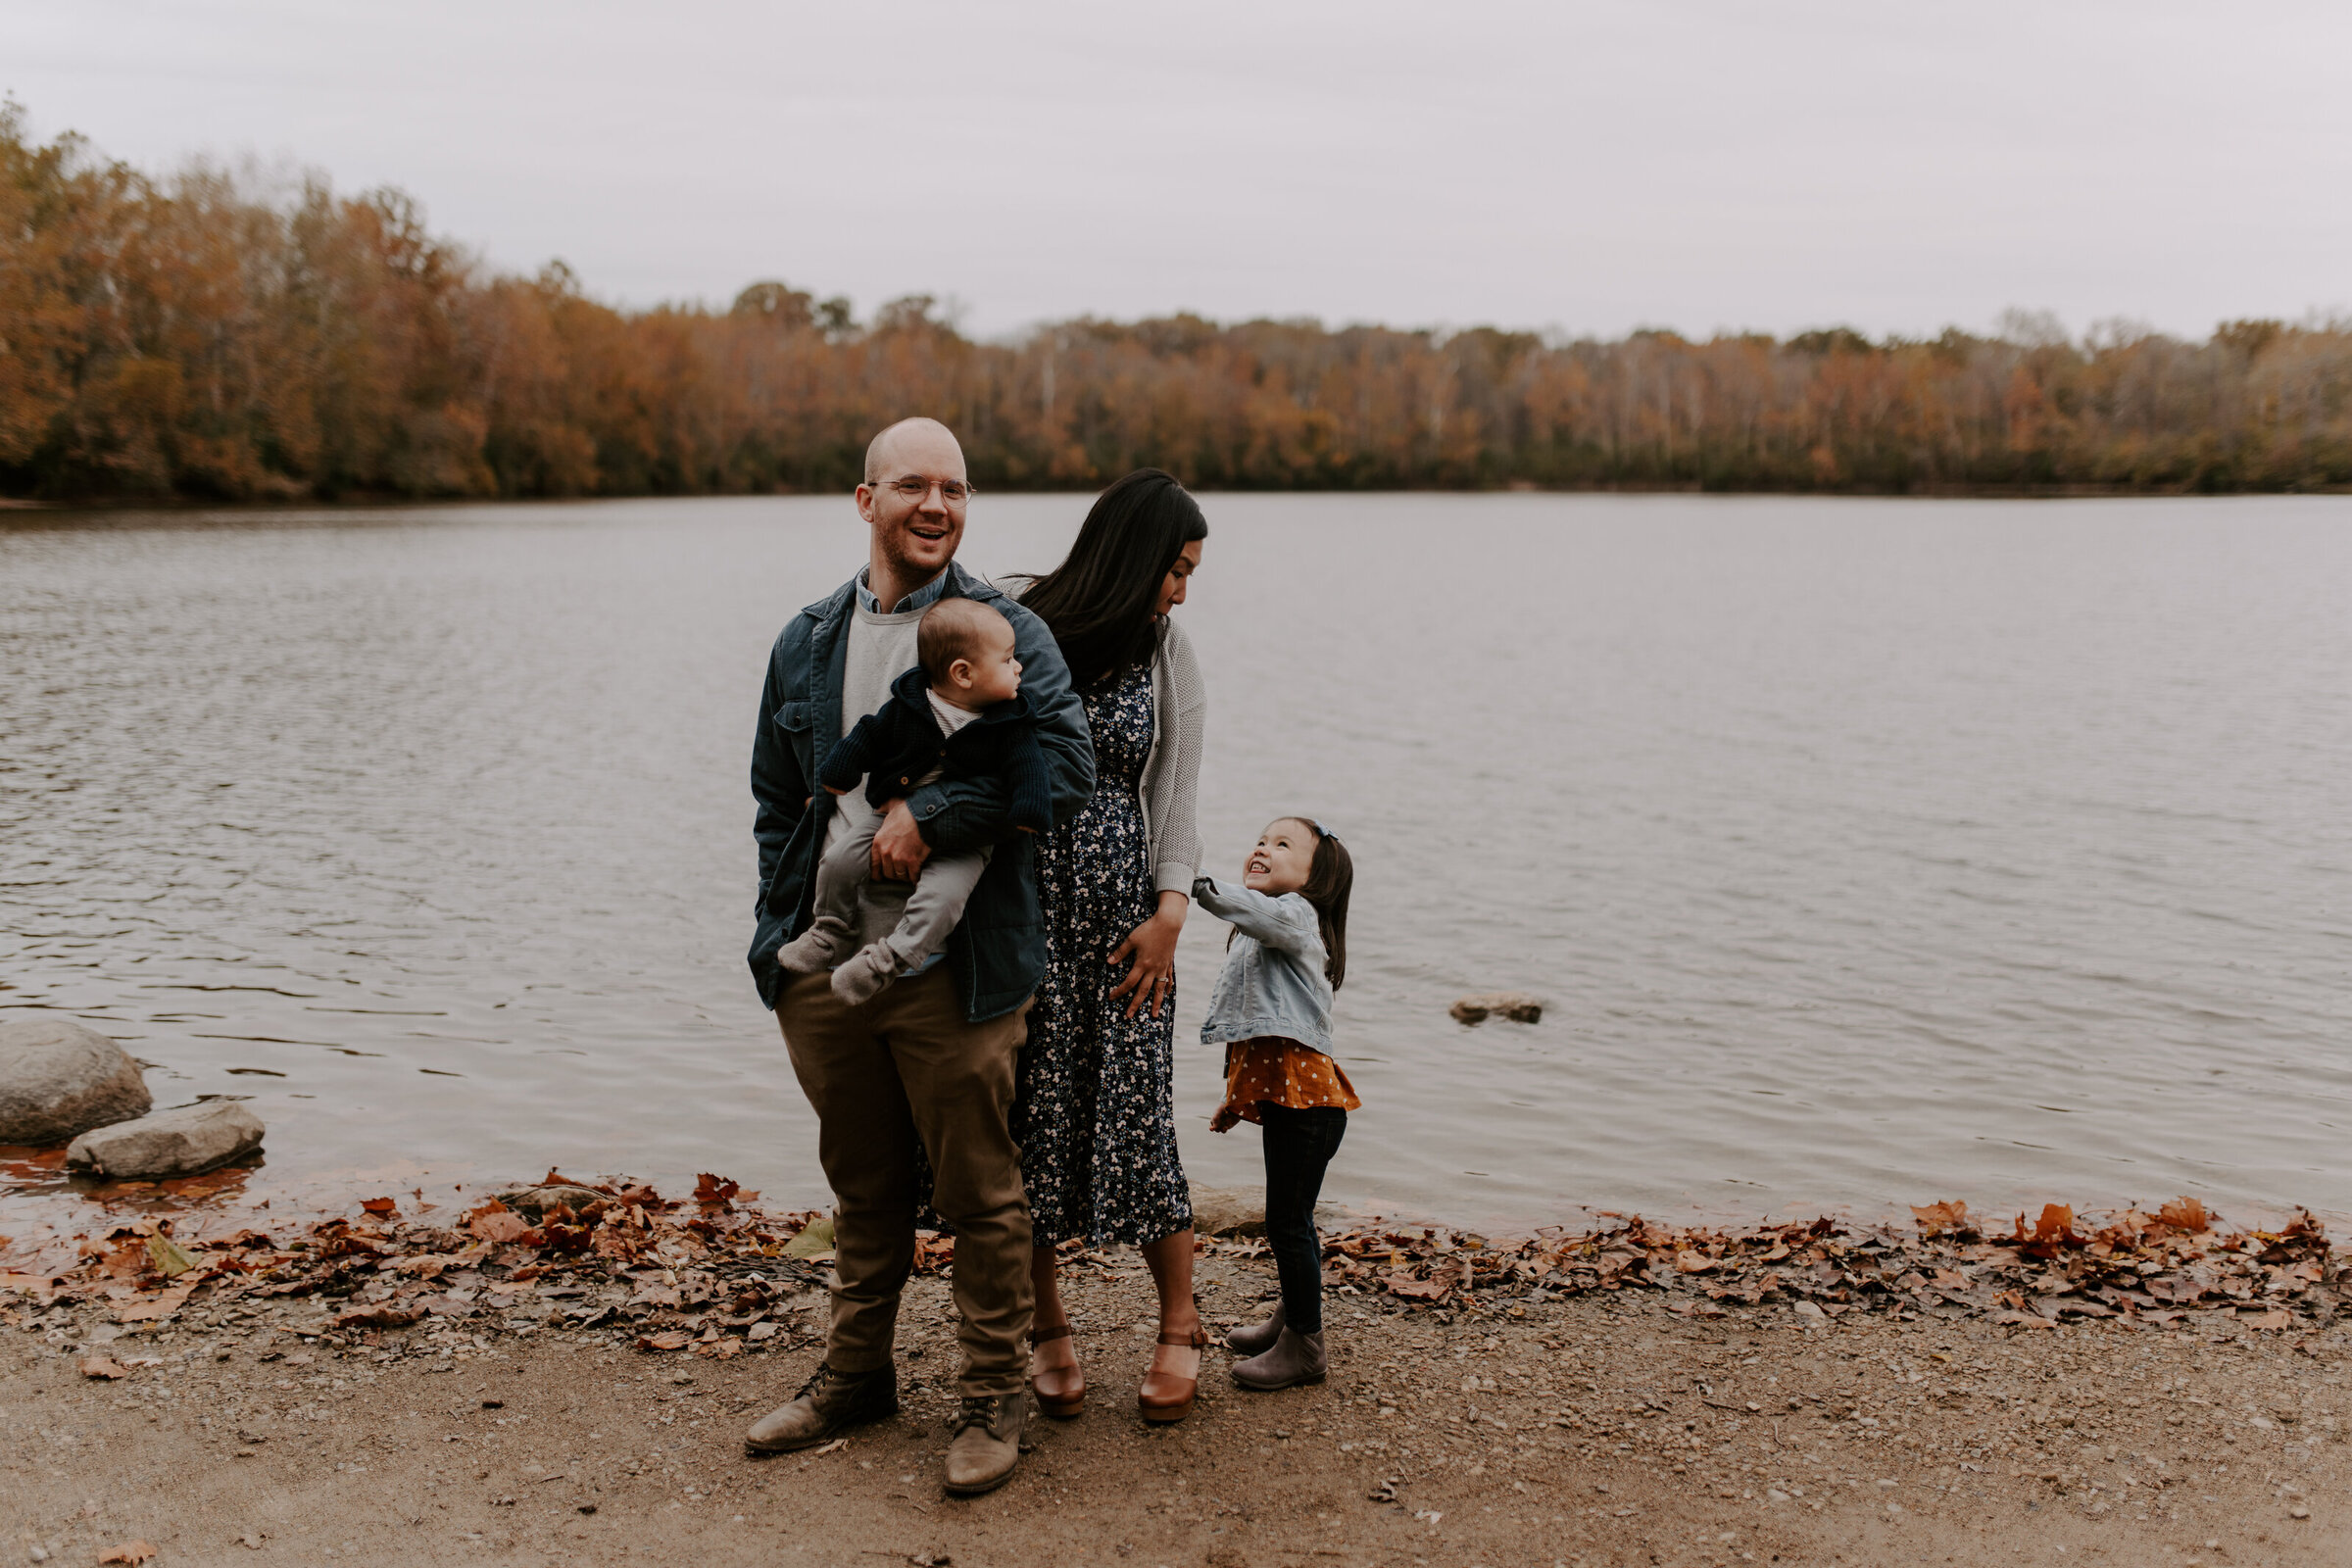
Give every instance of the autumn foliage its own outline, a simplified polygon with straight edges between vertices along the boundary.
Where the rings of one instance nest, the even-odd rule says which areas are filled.
[[[894,302],[859,323],[846,304],[771,282],[747,287],[729,308],[617,309],[591,299],[560,262],[529,278],[496,274],[428,230],[416,204],[394,190],[344,198],[317,179],[282,195],[202,167],[163,181],[96,157],[75,137],[34,145],[15,106],[0,111],[0,493],[30,498],[257,500],[735,493],[850,485],[870,432],[893,417],[928,412],[957,429],[982,488],[1088,487],[1146,463],[1206,487],[1311,488],[1619,486],[1843,491],[2290,489],[2352,484],[2352,323],[2231,322],[2202,344],[2113,326],[2079,342],[2026,318],[1996,335],[1872,343],[1845,330],[1693,340],[1659,330],[1605,343],[1481,328],[1451,332],[1265,320],[1065,320],[1000,343],[967,339],[921,295]]]

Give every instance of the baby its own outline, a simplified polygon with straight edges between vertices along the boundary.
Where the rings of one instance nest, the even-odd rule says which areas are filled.
[[[991,605],[950,596],[927,612],[917,632],[917,664],[893,683],[891,699],[829,750],[818,769],[818,783],[838,797],[865,778],[867,800],[878,811],[933,781],[1000,780],[1009,796],[1012,826],[1033,833],[1052,828],[1048,773],[1035,733],[1035,715],[1019,689],[1022,671],[1010,623]],[[860,896],[868,884],[872,842],[882,818],[877,814],[821,858],[814,886],[814,917],[808,930],[777,951],[779,964],[796,975],[832,969],[831,990],[848,1004],[860,1004],[934,956],[956,927],[989,858],[987,849],[926,858],[893,932],[849,955],[861,924]]]

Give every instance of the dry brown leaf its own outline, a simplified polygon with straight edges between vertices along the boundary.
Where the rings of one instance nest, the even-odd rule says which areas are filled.
[[[143,1540],[136,1540],[109,1548],[100,1554],[98,1560],[100,1564],[122,1563],[135,1566],[145,1563],[158,1555],[158,1547]]]
[[[682,1331],[666,1331],[648,1337],[640,1337],[637,1342],[637,1348],[642,1350],[657,1351],[672,1351],[686,1348],[692,1341],[692,1336]]]
[[[82,1357],[78,1365],[80,1373],[87,1378],[113,1380],[130,1376],[129,1370],[105,1353]]]
[[[1946,1236],[1973,1235],[1975,1230],[1965,1200],[1941,1200],[1928,1205],[1913,1205],[1912,1210],[1922,1236],[1931,1240]]]
[[[152,1295],[126,1300],[118,1306],[115,1313],[117,1321],[122,1323],[162,1320],[174,1315],[186,1301],[199,1282],[192,1281],[172,1287]]]
[[[2162,1205],[2158,1217],[2167,1225],[2175,1229],[2192,1234],[2204,1232],[2210,1228],[2210,1217],[2199,1200],[2188,1197],[2181,1197]]]

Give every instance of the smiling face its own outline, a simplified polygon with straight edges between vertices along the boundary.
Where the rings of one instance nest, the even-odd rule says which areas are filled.
[[[1275,896],[1298,891],[1307,885],[1317,840],[1310,826],[1295,818],[1282,818],[1269,823],[1245,860],[1244,883],[1250,890]]]
[[[1203,541],[1195,540],[1185,544],[1177,559],[1163,578],[1155,605],[1155,614],[1165,615],[1174,606],[1186,603],[1188,578],[1199,568],[1201,558]]]
[[[873,455],[868,481],[857,489],[858,511],[872,531],[873,557],[888,566],[892,575],[911,587],[930,581],[954,558],[964,529],[966,502],[949,503],[941,485],[966,483],[965,462],[959,446],[947,427],[929,419],[909,419],[886,430]],[[898,487],[906,480],[929,481],[920,497],[902,496]]]

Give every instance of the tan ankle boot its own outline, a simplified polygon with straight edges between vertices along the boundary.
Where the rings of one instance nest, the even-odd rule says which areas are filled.
[[[757,1422],[746,1435],[746,1447],[756,1453],[779,1453],[806,1447],[824,1441],[847,1427],[884,1418],[898,1411],[895,1368],[888,1365],[863,1374],[845,1374],[821,1364],[794,1399]]]
[[[1278,1298],[1271,1316],[1263,1322],[1235,1329],[1228,1333],[1225,1340],[1226,1348],[1240,1355],[1252,1357],[1263,1353],[1275,1345],[1287,1321],[1283,1304]]]
[[[1325,1382],[1327,1370],[1324,1334],[1299,1335],[1285,1327],[1273,1347],[1259,1356],[1232,1364],[1232,1377],[1239,1386],[1256,1392],[1269,1392],[1295,1386]]]
[[[974,1495],[992,1491],[1008,1479],[1018,1462],[1028,1404],[1025,1392],[989,1396],[964,1396],[944,1463],[946,1491],[956,1495]]]

